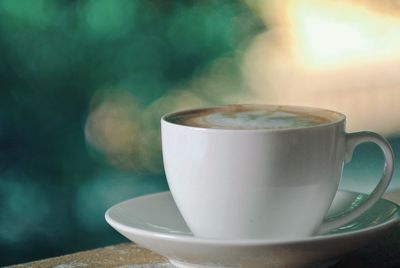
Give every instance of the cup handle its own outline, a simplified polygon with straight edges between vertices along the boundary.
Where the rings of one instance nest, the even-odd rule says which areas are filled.
[[[346,135],[346,143],[345,162],[347,163],[351,161],[352,155],[355,148],[360,144],[366,142],[372,142],[378,145],[383,152],[385,160],[383,174],[378,184],[369,196],[361,205],[342,215],[325,221],[321,225],[318,234],[325,233],[342,226],[350,222],[362,214],[375,204],[385,192],[392,178],[394,165],[394,157],[392,149],[390,145],[386,139],[378,134],[373,132],[368,132],[364,132],[350,133]]]

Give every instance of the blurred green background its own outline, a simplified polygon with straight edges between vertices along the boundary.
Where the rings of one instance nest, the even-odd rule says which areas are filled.
[[[125,240],[110,228],[104,220],[104,212],[108,207],[127,198],[168,189],[162,167],[159,134],[159,119],[164,113],[183,107],[222,103],[222,98],[214,98],[226,92],[204,92],[182,89],[197,75],[210,71],[212,63],[221,58],[227,58],[221,77],[231,77],[227,83],[234,84],[241,79],[238,68],[231,58],[237,48],[264,27],[242,2],[222,1],[171,1],[95,0],[91,1],[13,0],[1,0],[0,5],[0,247],[0,266],[28,261],[116,243]]]
[[[168,190],[161,159],[159,120],[164,113],[183,108],[218,104],[239,100],[244,87],[240,64],[240,59],[252,38],[267,28],[248,3],[240,1],[210,0],[206,1],[120,0],[55,1],[47,0],[1,0],[0,5],[0,251],[0,266],[29,261],[127,241],[105,224],[104,211],[117,202],[143,194]],[[367,176],[373,182],[380,172],[381,161],[377,148],[366,146],[356,152],[354,165],[345,171],[345,176]],[[347,180],[345,187],[359,189],[359,184]],[[391,140],[397,154],[400,143],[396,138]]]

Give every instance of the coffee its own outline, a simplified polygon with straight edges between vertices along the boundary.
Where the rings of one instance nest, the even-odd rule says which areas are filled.
[[[301,107],[276,106],[256,105],[230,105],[228,106],[191,110],[172,114],[166,117],[166,121],[177,124],[204,128],[227,129],[289,129],[313,126],[335,122],[344,117],[338,113],[326,110],[314,108],[312,110]]]

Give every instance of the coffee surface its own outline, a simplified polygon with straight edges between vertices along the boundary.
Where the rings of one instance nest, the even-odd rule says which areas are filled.
[[[178,124],[196,127],[206,128],[227,129],[283,129],[307,127],[328,123],[336,121],[340,118],[339,114],[331,111],[321,109],[300,107],[282,106],[243,105],[231,105],[222,107],[199,109],[175,113],[166,117],[167,121]]]

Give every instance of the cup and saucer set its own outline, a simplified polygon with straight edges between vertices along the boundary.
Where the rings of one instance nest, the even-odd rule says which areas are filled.
[[[391,147],[384,138],[372,132],[345,133],[345,118],[343,114],[325,109],[293,106],[251,105],[230,105],[220,107],[186,110],[165,115],[161,120],[163,159],[170,192],[157,193],[128,200],[112,207],[105,213],[106,221],[121,234],[137,244],[168,258],[171,264],[182,268],[237,267],[329,267],[338,262],[343,255],[355,250],[388,233],[399,224],[399,205],[382,198],[390,182],[393,172],[393,155]],[[373,142],[379,146],[385,158],[382,177],[371,194],[365,194],[338,190],[344,164],[350,161],[354,148],[363,142]]]

